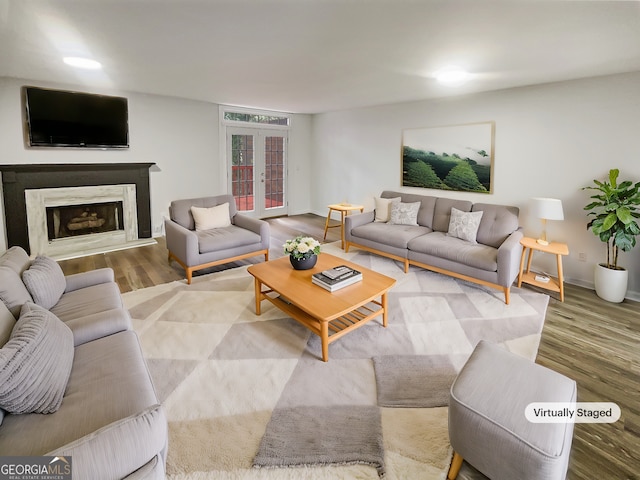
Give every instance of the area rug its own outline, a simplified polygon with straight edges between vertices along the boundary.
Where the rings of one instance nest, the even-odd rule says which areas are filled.
[[[447,430],[447,407],[425,408],[379,407],[373,357],[400,356],[427,357],[434,370],[449,368],[459,371],[480,338],[494,342],[533,360],[536,355],[549,297],[529,290],[512,288],[511,304],[505,306],[501,292],[413,267],[405,274],[400,263],[356,250],[346,254],[336,244],[324,245],[322,250],[396,278],[397,282],[389,294],[389,325],[385,330],[378,319],[329,345],[329,363],[321,362],[320,339],[265,301],[262,316],[255,316],[253,279],[243,267],[194,278],[191,285],[178,281],[124,294],[125,303],[130,311],[159,396],[169,418],[168,480],[248,479],[379,479],[445,479],[451,456]],[[294,438],[297,447],[277,443]],[[348,435],[339,426],[341,421],[350,430]],[[406,385],[406,393],[416,385]],[[298,448],[306,441],[308,449]]]
[[[410,408],[424,408],[448,406],[450,388],[457,375],[455,367],[437,355],[388,355],[373,357],[373,361],[376,384],[378,406],[383,407]]]

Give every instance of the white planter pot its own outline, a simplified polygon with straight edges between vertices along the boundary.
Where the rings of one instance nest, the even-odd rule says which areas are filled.
[[[601,264],[595,266],[594,279],[596,293],[601,298],[607,301],[615,303],[619,303],[623,301],[627,290],[628,280],[628,270],[616,270],[607,268]]]

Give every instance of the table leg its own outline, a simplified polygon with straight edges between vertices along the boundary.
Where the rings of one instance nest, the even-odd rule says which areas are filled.
[[[341,247],[344,251],[344,227],[345,217],[347,213],[346,211],[341,211],[341,223],[340,227],[341,235]]]
[[[381,307],[383,310],[383,327],[387,328],[388,320],[388,308],[387,293],[385,292],[381,297]]]
[[[531,248],[529,248],[526,273],[527,272],[528,274],[530,272],[533,254],[533,249]]]
[[[520,288],[522,284],[524,265],[527,248],[523,248],[521,256],[519,272],[518,279],[518,285],[517,283],[518,288]]]
[[[261,311],[262,291],[262,283],[256,278],[254,279],[255,297],[255,312],[257,316],[261,315]]]
[[[557,265],[558,281],[560,292],[560,298],[561,302],[564,302],[564,296],[563,275],[562,260],[562,256],[558,254],[557,257]]]
[[[329,210],[325,224],[324,235],[323,240],[326,240],[327,231],[328,231],[332,210],[330,207]]]
[[[328,359],[328,321],[321,321],[321,334],[322,356],[322,360],[327,363]]]

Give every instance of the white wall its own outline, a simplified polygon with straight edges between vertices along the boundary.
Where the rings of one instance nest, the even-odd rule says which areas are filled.
[[[314,187],[312,191],[312,210],[326,216],[326,205],[341,200],[364,204],[370,210],[373,206],[373,198],[385,189],[421,192],[428,195],[447,196],[491,203],[516,205],[521,209],[520,220],[527,235],[537,237],[540,230],[539,220],[528,218],[528,198],[539,196],[559,198],[563,202],[565,218],[562,222],[548,222],[548,238],[569,243],[570,255],[563,260],[566,281],[589,286],[593,286],[593,267],[605,258],[605,246],[586,228],[587,216],[582,207],[589,201],[587,192],[580,190],[595,178],[604,179],[610,168],[619,168],[623,178],[640,182],[640,154],[637,147],[640,129],[640,73],[634,73],[522,88],[431,101],[415,102],[314,115],[312,141]],[[496,121],[494,177],[494,193],[487,195],[401,187],[401,141],[403,129],[482,122]],[[640,298],[640,245],[634,251],[621,254],[621,264],[630,270],[629,297]],[[539,253],[534,258],[534,267],[555,274],[554,259]],[[587,253],[587,262],[578,261],[579,252]]]
[[[130,148],[122,150],[46,149],[25,148],[20,88],[25,84],[73,90],[83,90],[75,86],[55,85],[16,79],[0,78],[0,164],[13,164],[156,162],[150,173],[152,227],[154,235],[162,234],[164,216],[168,215],[168,205],[175,199],[225,193],[227,182],[223,176],[226,169],[220,156],[218,105],[169,97],[117,91],[94,91],[90,92],[124,96],[128,98]],[[310,208],[309,186],[310,182],[309,167],[310,117],[305,115],[294,115],[292,121],[289,150],[290,170],[290,204],[294,213],[308,212]],[[4,211],[0,219],[0,251],[6,249],[6,237],[4,223]]]

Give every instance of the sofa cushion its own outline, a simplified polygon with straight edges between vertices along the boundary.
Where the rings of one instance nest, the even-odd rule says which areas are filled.
[[[49,311],[32,303],[25,303],[9,340],[0,350],[0,407],[8,412],[17,414],[30,413],[52,413],[58,410],[62,402],[74,358],[73,336],[69,328]]]
[[[127,309],[123,308],[119,308],[91,314],[72,319],[65,321],[66,325],[71,329],[74,337],[74,347],[119,332],[132,329],[132,324],[131,317]]]
[[[8,266],[0,266],[0,299],[13,315],[16,320],[19,316],[21,307],[24,303],[33,301],[33,300],[18,273]]]
[[[466,212],[471,211],[472,206],[472,202],[439,197],[436,201],[435,206],[432,230],[442,232],[447,232],[449,228],[451,209],[455,208],[461,211]]]
[[[432,232],[432,233],[415,238],[410,241],[408,245],[409,250],[435,256],[462,264],[468,266],[493,272],[497,271],[497,249],[492,247],[480,244],[472,244],[461,239],[449,236],[443,232]]]
[[[66,287],[66,282],[64,274],[58,263],[50,257],[42,256],[37,256],[28,269],[23,272],[22,279],[34,302],[46,309],[50,309],[57,303],[64,292]]]
[[[120,293],[119,289],[116,283],[104,283],[65,293],[51,310],[55,314],[65,323],[71,320],[88,316],[97,313],[117,309],[123,309],[124,305]]]
[[[401,197],[388,198],[374,197],[375,207],[375,222],[387,222],[390,220],[391,210],[391,204],[396,203],[401,201]]]
[[[477,243],[476,238],[483,212],[482,211],[474,212],[463,212],[452,206],[449,228],[447,234],[447,235],[459,238],[474,244]]]
[[[415,238],[431,232],[429,228],[421,226],[399,225],[393,225],[385,223],[377,223],[373,222],[352,229],[351,234],[354,239],[360,238],[402,249],[406,249],[410,241]]]
[[[18,246],[14,246],[10,248],[0,256],[0,266],[4,266],[8,267],[14,271],[20,276],[30,265],[31,261],[28,255],[24,249]]]
[[[511,233],[518,229],[519,220],[518,219],[519,211],[518,207],[479,203],[473,205],[472,211],[483,211],[483,214],[478,231],[477,242],[497,248],[502,244]]]
[[[233,225],[229,225],[231,226],[203,231],[197,231],[196,234],[198,238],[200,253],[207,253],[215,251],[220,251],[237,247],[254,244],[260,244],[261,240],[260,235],[240,227]]]
[[[74,478],[121,478],[149,460],[166,446],[166,419],[158,402],[135,332],[125,331],[76,347],[71,373],[61,408],[53,415],[7,415],[0,430],[0,450],[5,455],[73,455]],[[106,468],[109,474],[89,469],[94,461],[97,468]]]
[[[222,204],[212,207],[204,208],[193,206],[191,208],[191,212],[194,219],[196,231],[200,231],[225,227],[231,225],[229,214],[229,203],[226,202]]]
[[[408,203],[399,202],[395,203],[392,203],[390,210],[390,218],[388,223],[394,225],[418,225],[417,220],[418,212],[421,206],[420,202]]]

